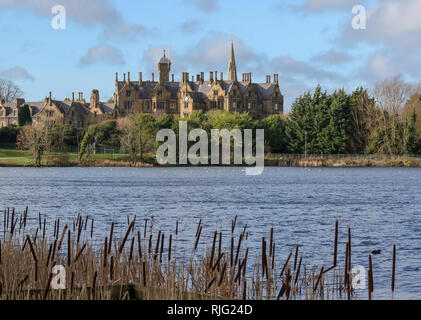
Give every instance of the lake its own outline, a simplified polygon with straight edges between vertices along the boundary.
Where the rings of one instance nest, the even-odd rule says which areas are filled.
[[[333,263],[334,220],[339,219],[339,253],[338,260],[343,267],[348,225],[352,230],[352,264],[368,267],[368,256],[372,250],[381,249],[381,255],[373,255],[374,298],[391,298],[392,250],[394,243],[397,247],[396,292],[395,299],[421,299],[421,168],[290,168],[266,167],[261,176],[245,176],[244,168],[236,167],[130,168],[0,168],[0,208],[14,207],[21,212],[28,204],[33,226],[37,223],[38,211],[52,218],[58,217],[69,221],[81,213],[95,217],[95,236],[101,241],[109,230],[111,221],[118,222],[122,233],[127,227],[127,216],[136,214],[139,225],[143,225],[142,219],[154,216],[155,226],[168,234],[175,231],[175,220],[179,220],[180,242],[191,249],[198,220],[203,218],[204,232],[201,242],[210,244],[213,231],[218,228],[228,237],[233,217],[238,214],[238,230],[247,222],[249,232],[247,244],[252,250],[260,249],[262,236],[269,237],[270,226],[274,226],[274,235],[277,245],[277,256],[282,263],[298,242],[305,263],[328,267]],[[360,289],[358,296],[366,298],[366,291]]]

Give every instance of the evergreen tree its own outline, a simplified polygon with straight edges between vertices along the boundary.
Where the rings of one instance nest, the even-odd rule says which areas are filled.
[[[23,107],[19,108],[18,115],[18,120],[19,126],[24,126],[24,125],[32,123],[32,120],[29,107],[26,103]]]
[[[406,124],[405,133],[405,150],[407,154],[415,154],[419,153],[420,145],[420,141],[418,135],[417,137],[416,128],[416,114],[417,113],[413,112],[410,117],[409,123]]]

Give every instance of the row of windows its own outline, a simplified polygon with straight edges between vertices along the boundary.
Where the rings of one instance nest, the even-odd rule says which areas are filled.
[[[223,109],[223,100],[219,100],[217,101],[210,101],[210,109]],[[163,101],[159,101],[155,103],[153,103],[154,110],[155,109],[160,110],[164,110],[167,102]],[[131,109],[133,105],[133,101],[125,101],[124,106],[126,110]],[[254,103],[250,102],[248,102],[246,106],[248,110],[251,110],[255,105]],[[169,102],[170,109],[175,109],[175,103],[171,102],[170,104]],[[276,104],[274,104],[274,109],[275,111],[279,111],[279,106],[276,102]],[[232,109],[237,109],[237,102],[233,102],[232,105]],[[188,102],[184,102],[184,109],[188,109]],[[146,102],[146,109],[149,110],[150,104],[150,102]],[[238,106],[240,109],[241,107],[242,106]]]

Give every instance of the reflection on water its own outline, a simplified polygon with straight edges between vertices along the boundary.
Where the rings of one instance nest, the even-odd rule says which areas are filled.
[[[184,241],[192,241],[198,220],[202,218],[205,226],[202,241],[207,242],[215,228],[229,234],[231,219],[237,214],[239,229],[247,222],[249,233],[247,244],[253,250],[260,246],[262,236],[268,236],[270,226],[274,226],[278,257],[284,261],[297,242],[301,245],[303,260],[327,267],[332,263],[335,219],[339,219],[339,262],[344,260],[347,226],[352,227],[352,263],[368,267],[368,255],[372,250],[381,249],[381,254],[373,256],[375,298],[390,298],[393,244],[397,243],[397,269],[395,298],[421,298],[421,216],[421,169],[383,168],[266,168],[262,176],[245,176],[244,169],[223,167],[203,168],[0,168],[0,208],[15,207],[21,211],[28,204],[35,223],[38,211],[52,218],[59,217],[63,220],[74,218],[79,212],[95,217],[95,235],[102,239],[111,221],[117,221],[122,228],[126,227],[127,215],[137,215],[139,223],[153,215],[156,227],[168,233],[174,232],[176,219],[180,221],[180,230]]]

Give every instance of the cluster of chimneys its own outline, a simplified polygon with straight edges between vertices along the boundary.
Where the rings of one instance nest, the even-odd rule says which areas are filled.
[[[196,76],[192,75],[191,80],[193,83],[194,81],[204,83],[204,72],[200,72],[202,73],[196,75]],[[209,80],[211,83],[218,81],[218,71],[212,72],[212,70],[209,74]],[[247,82],[252,83],[252,78],[251,73],[242,73],[242,82]],[[189,81],[189,72],[182,72],[182,82],[184,83]],[[126,73],[123,74],[123,82],[130,82],[130,71],[127,74],[127,81],[126,78]],[[139,78],[138,82],[140,86],[142,83],[142,72],[139,72]],[[278,83],[278,74],[274,74],[273,79],[275,83]],[[266,79],[266,83],[271,83],[271,76],[267,74]],[[118,81],[118,72],[116,72],[115,78],[116,84]],[[220,72],[220,80],[224,80],[223,76],[223,72]],[[155,80],[155,75],[156,74],[152,73],[152,82],[156,81]],[[172,74],[171,81],[174,82],[174,74]]]

